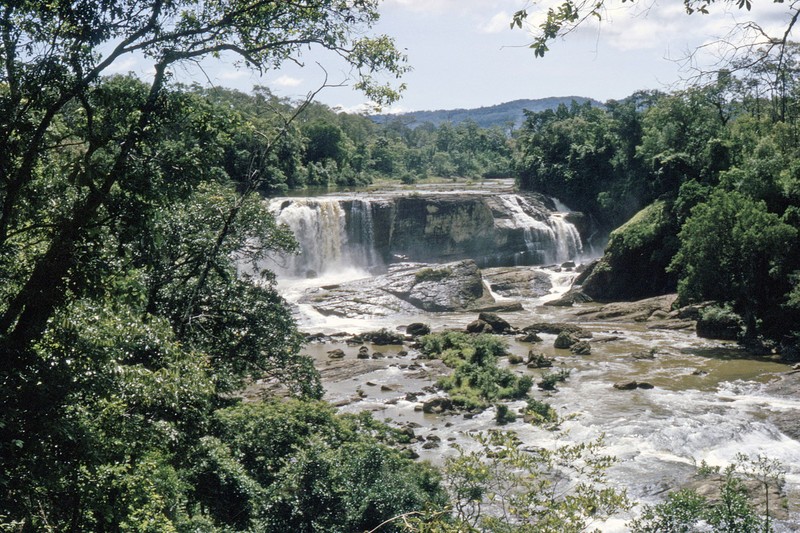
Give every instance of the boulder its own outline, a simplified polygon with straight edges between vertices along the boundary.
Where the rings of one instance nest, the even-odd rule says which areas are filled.
[[[502,267],[498,268],[483,269],[483,274],[491,289],[494,293],[507,298],[524,298],[529,299],[542,297],[550,293],[552,289],[552,282],[548,274],[540,270]]]
[[[494,330],[491,325],[486,322],[482,320],[478,319],[469,323],[466,327],[466,332],[469,333],[479,334],[482,333],[494,333]]]
[[[411,336],[415,337],[423,336],[431,333],[431,328],[426,324],[417,322],[409,324],[406,328],[406,333]]]
[[[440,414],[444,412],[453,410],[453,405],[450,399],[445,397],[435,397],[424,402],[422,408],[423,413],[436,414]]]
[[[329,358],[336,359],[340,359],[345,357],[345,352],[341,349],[335,349],[327,352],[329,357]]]
[[[630,380],[628,381],[622,381],[618,382],[613,385],[614,388],[620,390],[625,390],[646,389],[652,389],[655,387],[648,382],[638,382],[634,380]]]
[[[484,285],[481,272],[473,260],[465,260],[453,263],[430,265],[415,263],[397,263],[390,266],[386,274],[308,291],[301,299],[299,303],[309,304],[323,315],[353,318],[381,316],[393,316],[399,314],[417,314],[421,311],[434,312],[450,312],[484,308],[494,304],[494,300]]]
[[[535,343],[542,342],[542,338],[537,335],[537,334],[533,332],[529,332],[519,336],[515,338],[519,342]]]
[[[527,361],[527,367],[532,369],[541,368],[545,368],[552,367],[553,363],[552,359],[548,358],[543,354],[535,352],[531,350],[528,354]]]
[[[549,301],[543,304],[546,306],[569,307],[578,304],[592,302],[593,300],[590,296],[586,295],[581,289],[571,289],[558,299]]]
[[[579,338],[592,338],[593,334],[589,331],[575,324],[563,323],[536,323],[523,328],[524,333],[540,333],[553,334],[557,335],[564,331],[572,333]]]
[[[365,346],[361,346],[359,349],[357,356],[358,359],[368,359],[369,357],[369,349]]]
[[[384,329],[364,333],[358,336],[362,340],[377,345],[402,345],[405,339],[402,334],[383,328]]]
[[[494,333],[501,334],[511,332],[513,329],[508,322],[495,313],[489,312],[480,312],[478,319],[490,325]]]
[[[566,331],[561,331],[558,335],[554,343],[554,347],[558,349],[567,349],[578,343],[579,341],[578,337],[574,334],[570,332]]]
[[[579,355],[591,355],[591,347],[588,341],[579,341],[569,347],[572,354]]]

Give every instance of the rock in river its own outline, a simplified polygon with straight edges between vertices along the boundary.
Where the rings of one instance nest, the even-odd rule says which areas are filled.
[[[417,322],[409,324],[406,328],[406,333],[413,337],[417,337],[426,335],[430,334],[431,330],[429,325],[422,323]]]
[[[399,263],[390,266],[387,274],[318,289],[305,295],[299,302],[311,305],[322,314],[354,318],[368,316],[389,316],[397,314],[414,314],[420,311],[449,312],[483,308],[495,301],[485,288],[481,273],[474,261],[465,260],[451,263],[432,265],[416,263]]]
[[[586,341],[580,341],[570,346],[570,350],[573,354],[578,355],[591,355],[591,345]]]
[[[567,349],[579,342],[579,340],[576,335],[570,332],[566,331],[561,331],[558,335],[554,343],[554,347],[558,349]]]

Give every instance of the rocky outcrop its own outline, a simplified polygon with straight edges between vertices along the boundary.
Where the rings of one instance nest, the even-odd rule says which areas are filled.
[[[540,270],[521,268],[504,268],[483,268],[483,274],[493,292],[501,296],[509,298],[538,298],[548,294],[552,289],[552,282],[547,273]]]
[[[431,414],[440,414],[448,411],[452,411],[454,408],[452,401],[448,398],[444,397],[436,397],[424,402],[422,408],[423,412]]]
[[[618,382],[613,385],[614,388],[620,390],[650,389],[654,389],[653,385],[647,382],[638,382],[634,380],[630,380],[628,381],[622,381]]]
[[[354,318],[365,316],[389,316],[395,314],[414,314],[420,311],[437,312],[447,312],[482,309],[493,304],[494,300],[485,289],[480,271],[474,261],[467,260],[440,265],[430,265],[406,263],[392,265],[387,274],[333,286],[326,286],[306,294],[299,302],[311,305],[322,314]]]
[[[557,349],[569,349],[574,345],[579,342],[578,337],[574,334],[568,331],[561,331],[557,336],[554,342],[554,347]]]
[[[567,332],[572,334],[578,338],[592,338],[593,334],[589,331],[576,324],[564,323],[555,323],[543,322],[541,323],[535,323],[523,328],[523,331],[527,333],[542,333],[559,335],[563,332]]]
[[[549,301],[544,303],[545,306],[566,307],[570,307],[576,304],[588,303],[594,300],[580,289],[571,289],[558,299]]]
[[[367,332],[354,336],[352,340],[356,342],[369,342],[375,345],[383,346],[384,345],[402,345],[404,341],[404,336],[396,332],[390,331],[384,328],[380,330]]]
[[[547,358],[544,354],[535,352],[531,350],[528,354],[526,363],[528,368],[536,369],[541,368],[548,368],[553,366],[553,359]]]
[[[494,333],[492,326],[486,322],[480,319],[476,319],[468,324],[465,329],[467,333],[478,334],[489,334]]]
[[[591,346],[589,342],[585,341],[579,341],[570,346],[570,350],[572,354],[579,355],[591,355]]]
[[[426,324],[417,322],[409,324],[406,328],[406,333],[413,337],[417,337],[427,335],[431,333],[431,328]]]
[[[596,321],[601,320],[606,321],[613,320],[623,322],[641,322],[660,319],[678,318],[680,313],[673,314],[672,308],[678,298],[675,293],[662,296],[654,297],[632,302],[615,302],[601,306],[585,308],[575,312],[575,316],[580,317],[581,320]]]
[[[596,301],[631,301],[674,292],[677,285],[676,274],[665,271],[678,247],[677,233],[678,229],[669,205],[664,201],[657,201],[642,210],[625,224],[612,232],[603,257],[590,268],[576,283],[580,283],[582,291]]]
[[[513,333],[514,329],[507,321],[495,313],[489,312],[481,312],[478,319],[490,325],[494,333],[502,334],[507,333]]]

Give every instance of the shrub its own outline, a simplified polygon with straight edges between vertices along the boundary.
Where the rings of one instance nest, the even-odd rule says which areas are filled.
[[[516,421],[516,415],[509,408],[506,404],[496,404],[495,406],[496,412],[495,416],[495,420],[498,425],[503,425],[512,422]]]
[[[451,375],[439,380],[439,386],[448,392],[454,404],[460,407],[469,409],[484,408],[491,402],[500,399],[515,399],[525,396],[531,387],[533,381],[527,376],[519,376],[509,370],[497,367],[497,357],[507,354],[506,344],[500,339],[491,335],[469,335],[457,332],[448,332],[439,334],[427,335],[420,340],[420,349],[430,357],[439,357],[455,371]]]
[[[545,402],[540,401],[533,398],[528,398],[526,406],[523,411],[528,421],[534,424],[555,423],[558,419],[558,415],[551,405]]]
[[[566,381],[570,374],[570,370],[562,368],[557,372],[547,372],[542,374],[542,379],[537,384],[538,387],[543,390],[554,391],[557,383]]]

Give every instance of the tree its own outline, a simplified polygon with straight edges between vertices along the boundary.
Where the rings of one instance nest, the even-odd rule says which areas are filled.
[[[635,155],[641,159],[644,170],[650,174],[651,181],[649,197],[654,199],[666,193],[676,192],[684,180],[694,179],[704,183],[716,184],[720,170],[727,170],[731,160],[730,149],[727,143],[727,131],[717,109],[709,100],[709,90],[695,89],[681,93],[677,93],[661,98],[651,107],[645,111],[642,121],[642,138]]]
[[[11,155],[0,163],[1,208],[0,217],[0,247],[14,246],[26,233],[28,219],[23,211],[36,187],[49,154],[58,152],[66,169],[70,169],[69,203],[61,220],[54,223],[44,245],[15,295],[4,305],[0,319],[0,348],[12,368],[24,364],[24,351],[45,331],[48,321],[62,302],[79,252],[116,190],[132,193],[148,189],[146,174],[139,176],[140,183],[128,178],[139,161],[147,160],[146,147],[160,126],[167,123],[171,112],[165,99],[171,69],[181,63],[228,52],[251,68],[266,69],[296,57],[303,45],[319,45],[337,52],[356,69],[361,77],[357,86],[379,101],[390,101],[398,95],[392,88],[375,84],[374,73],[384,70],[399,74],[404,70],[403,59],[387,37],[360,38],[357,30],[377,20],[376,1],[347,4],[332,1],[280,3],[254,1],[210,3],[198,10],[193,2],[125,2],[18,2],[5,5],[0,13],[0,29],[3,37],[0,111],[5,118],[0,131],[0,152]],[[129,101],[107,121],[96,88],[101,76],[120,59],[135,52],[153,60],[154,74],[148,89]],[[58,127],[69,109],[73,109],[73,131],[66,135]],[[150,198],[140,195],[146,204],[159,198],[156,190]],[[106,54],[99,53],[103,45],[110,48]]]
[[[406,531],[447,533],[489,531],[516,533],[587,532],[592,524],[631,507],[626,493],[609,486],[606,471],[616,460],[601,453],[602,437],[586,443],[543,447],[527,450],[517,435],[511,432],[492,431],[472,435],[478,446],[466,449],[456,445],[458,455],[445,459],[444,475],[453,505],[453,516],[432,515],[409,521]]]
[[[770,317],[766,326],[771,333],[781,332],[783,326],[777,312],[792,288],[788,281],[792,266],[789,260],[792,246],[798,235],[798,230],[782,221],[780,217],[768,211],[764,202],[753,200],[737,192],[716,190],[707,202],[696,206],[680,232],[681,247],[669,267],[680,274],[679,295],[683,302],[710,299],[733,303],[735,311],[741,313],[745,319],[748,335],[754,336],[760,333],[759,320]]]
[[[580,104],[573,103],[570,108],[562,104],[555,110],[548,110],[538,113],[528,113],[524,122],[517,135],[518,153],[516,166],[521,187],[569,200],[572,207],[600,218],[604,223],[608,223],[598,202],[600,193],[610,190],[620,175],[615,172],[614,165],[618,150],[618,141],[614,134],[610,115],[604,110],[592,107],[590,103]]]
[[[200,454],[202,446],[216,450],[217,474],[253,496],[262,494],[238,462],[213,443],[212,412],[232,402],[230,392],[249,379],[264,379],[298,397],[320,397],[319,379],[308,358],[299,354],[300,335],[262,260],[272,250],[291,251],[295,245],[286,228],[278,228],[255,191],[279,185],[294,169],[278,165],[273,157],[292,134],[291,120],[304,106],[289,111],[263,91],[248,99],[236,94],[216,94],[171,83],[171,69],[218,53],[237,58],[246,68],[267,69],[296,58],[305,46],[319,45],[340,54],[361,76],[357,85],[378,100],[392,100],[397,92],[375,82],[379,71],[402,74],[404,61],[387,37],[363,38],[364,32],[377,20],[376,1],[265,2],[254,0],[210,2],[148,0],[91,2],[87,0],[23,1],[0,5],[0,280],[0,515],[27,530],[143,530],[158,531],[211,529],[218,519],[197,506],[197,489],[187,474],[211,454]],[[146,82],[130,76],[105,76],[131,53],[153,61],[153,75]],[[271,118],[258,121],[255,110],[270,108]]]

